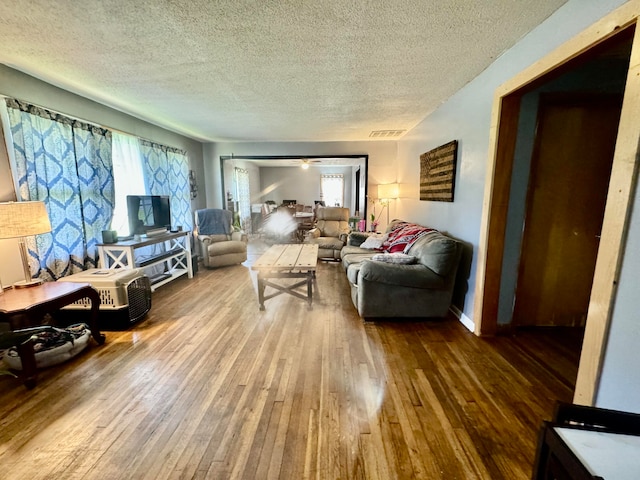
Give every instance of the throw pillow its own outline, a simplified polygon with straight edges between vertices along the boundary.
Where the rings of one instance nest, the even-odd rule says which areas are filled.
[[[360,247],[362,243],[364,243],[366,240],[370,235],[366,233],[362,232],[351,232],[348,237],[348,244],[349,246],[353,246]]]
[[[386,235],[370,235],[360,246],[361,248],[379,250],[381,250],[383,245],[387,238]]]
[[[412,264],[416,263],[417,259],[415,256],[413,256],[398,252],[393,253],[385,253],[375,254],[371,259],[375,261],[379,261],[387,263],[400,264]]]

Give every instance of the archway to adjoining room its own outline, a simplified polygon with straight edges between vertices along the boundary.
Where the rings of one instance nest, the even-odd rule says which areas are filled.
[[[321,177],[338,176],[343,179],[343,206],[349,208],[352,216],[366,219],[368,183],[367,179],[368,165],[368,155],[284,156],[220,156],[222,192],[222,206],[235,211],[238,207],[236,171],[246,172],[249,188],[249,201],[253,209],[265,202],[274,202],[278,204],[285,200],[312,206],[318,201],[324,201],[320,187]]]

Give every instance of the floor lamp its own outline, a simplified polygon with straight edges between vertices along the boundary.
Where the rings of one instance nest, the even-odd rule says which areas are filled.
[[[399,184],[395,183],[390,184],[384,184],[378,185],[378,198],[381,204],[387,207],[387,226],[389,223],[389,204],[392,199],[397,199],[399,196]]]
[[[51,226],[48,214],[44,202],[32,201],[30,202],[14,202],[0,203],[0,239],[19,238],[19,245],[24,275],[25,279],[14,284],[14,288],[24,288],[39,285],[43,281],[39,279],[32,279],[28,259],[28,255],[24,237],[46,233],[51,231]]]

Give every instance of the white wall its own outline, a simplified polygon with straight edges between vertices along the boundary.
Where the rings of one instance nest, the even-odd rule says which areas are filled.
[[[314,206],[314,200],[320,200],[320,183],[322,174],[342,174],[344,178],[344,193],[345,206],[349,207],[352,202],[352,184],[351,180],[352,172],[352,167],[321,167],[313,166],[304,171],[299,167],[260,167],[261,177],[261,190],[264,194],[264,200],[273,200],[278,204],[287,199],[295,199],[299,203]]]
[[[446,232],[468,244],[463,261],[467,286],[459,286],[467,292],[456,297],[456,306],[461,309],[468,326],[473,322],[473,308],[476,279],[477,254],[489,144],[489,132],[492,103],[495,90],[503,83],[511,78],[625,2],[621,0],[591,1],[571,0],[547,20],[500,57],[481,74],[420,123],[398,143],[398,182],[402,184],[403,197],[397,202],[398,216],[431,226]],[[419,158],[421,154],[454,139],[458,139],[458,159],[455,186],[455,199],[453,203],[419,201]]]
[[[640,413],[640,347],[640,282],[637,277],[640,270],[640,186],[636,184],[635,196],[621,270],[605,355],[600,384],[597,390],[596,405],[600,407]]]

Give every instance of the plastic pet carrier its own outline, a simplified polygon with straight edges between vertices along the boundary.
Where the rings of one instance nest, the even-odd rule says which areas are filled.
[[[118,330],[125,329],[144,318],[151,307],[151,288],[149,278],[139,269],[91,269],[62,278],[57,281],[62,282],[88,283],[99,292],[101,301],[100,305],[99,324],[101,330]],[[87,315],[91,307],[91,301],[87,299],[82,299],[63,308],[65,313]]]

